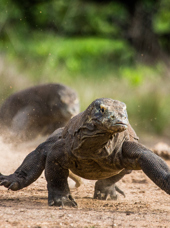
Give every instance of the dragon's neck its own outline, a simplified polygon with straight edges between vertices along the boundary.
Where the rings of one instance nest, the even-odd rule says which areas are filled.
[[[84,128],[80,129],[75,138],[73,146],[73,153],[77,156],[87,158],[96,158],[100,156],[105,157],[109,155],[107,149],[106,151],[105,147],[110,139],[111,140],[113,136],[110,132],[106,132],[93,128],[95,129],[90,129],[83,127]]]

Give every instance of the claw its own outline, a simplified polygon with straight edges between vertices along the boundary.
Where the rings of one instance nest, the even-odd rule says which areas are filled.
[[[78,206],[76,202],[74,200],[70,201],[72,202],[73,207],[77,207]]]
[[[100,191],[97,191],[94,195],[94,199],[98,199],[101,200],[101,195]]]
[[[48,202],[49,207],[50,206],[53,206],[54,205],[54,201],[52,200]]]
[[[78,206],[77,203],[76,203],[71,195],[69,195],[68,199],[69,197],[69,199],[73,205],[73,207],[77,207]]]
[[[8,188],[8,190],[12,189],[12,185],[13,187],[15,183],[14,182],[10,184]]]
[[[119,188],[116,184],[115,186],[115,190],[121,194],[125,197],[126,197],[123,191],[120,189]]]
[[[69,198],[63,197],[61,199],[53,200],[49,200],[48,205],[51,206],[55,206],[53,205],[58,206],[64,208],[65,204],[67,206],[77,207],[77,204],[71,196],[67,197]]]
[[[62,199],[61,204],[63,210],[64,207],[64,203]]]
[[[72,197],[72,196],[69,195],[67,199],[67,197],[63,197],[61,201],[62,206],[63,208],[65,204],[65,206],[77,207],[77,204]]]
[[[3,186],[6,182],[7,184],[7,180],[4,180],[0,182],[0,186]]]

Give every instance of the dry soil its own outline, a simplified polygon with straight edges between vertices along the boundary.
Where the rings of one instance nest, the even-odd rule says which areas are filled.
[[[9,191],[1,185],[0,188],[0,227],[21,227],[44,228],[48,227],[53,228],[57,228],[61,227],[68,228],[72,227],[79,228],[95,228],[99,227],[103,228],[124,227],[170,227],[170,196],[157,187],[142,171],[134,171],[130,174],[125,176],[117,185],[125,192],[126,196],[125,199],[122,195],[118,195],[118,199],[114,201],[109,200],[105,201],[94,200],[93,195],[94,181],[84,180],[83,178],[83,183],[78,189],[74,188],[74,182],[69,180],[72,194],[78,204],[78,208],[74,208],[64,207],[65,208],[49,207],[47,204],[47,195],[46,182],[43,173],[40,178],[30,186],[22,190],[15,192]],[[10,174],[19,166],[23,159],[32,149],[23,145],[20,148],[12,149],[2,143],[0,145],[0,171],[4,174]],[[169,166],[170,166],[170,161],[166,161]]]

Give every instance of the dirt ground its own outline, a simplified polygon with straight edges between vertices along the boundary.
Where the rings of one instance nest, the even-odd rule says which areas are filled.
[[[78,208],[74,208],[64,207],[65,208],[49,207],[47,204],[47,195],[46,182],[43,173],[40,178],[30,186],[22,190],[15,192],[9,191],[2,186],[0,186],[0,227],[18,227],[47,228],[45,227],[56,228],[62,227],[67,228],[73,227],[78,228],[95,228],[99,227],[104,228],[123,227],[170,227],[170,196],[161,190],[150,180],[146,176],[142,171],[134,171],[130,174],[125,176],[117,185],[125,192],[126,196],[125,198],[119,194],[116,201],[109,200],[105,201],[94,200],[93,195],[94,181],[84,180],[83,178],[83,183],[78,189],[74,188],[74,182],[69,180],[72,194],[78,204]],[[0,142],[0,171],[4,174],[10,174],[19,166],[26,154],[31,151],[30,147],[26,149],[21,147],[15,151]],[[169,166],[170,166],[170,161],[166,161]]]

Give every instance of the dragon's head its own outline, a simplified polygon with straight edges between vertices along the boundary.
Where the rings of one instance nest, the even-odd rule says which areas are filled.
[[[128,125],[128,117],[125,103],[115,100],[108,98],[99,98],[101,99],[97,99],[91,103],[91,105],[87,108],[88,118],[87,122],[92,125],[97,127],[97,129],[113,133],[120,132],[121,132],[127,129]]]

